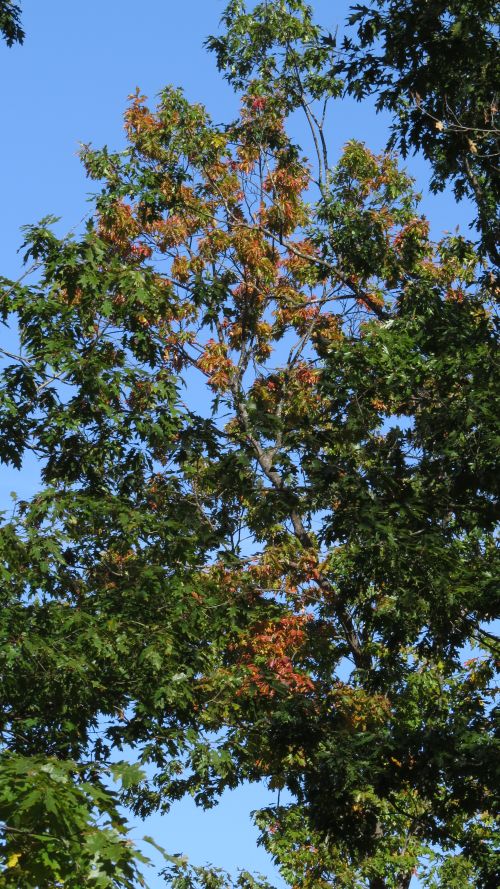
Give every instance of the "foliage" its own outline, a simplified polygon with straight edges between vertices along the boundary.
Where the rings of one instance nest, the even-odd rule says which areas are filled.
[[[23,43],[25,35],[20,22],[21,9],[19,5],[12,2],[12,0],[0,0],[0,31],[9,47],[16,43]]]
[[[144,880],[137,868],[137,857],[144,863],[147,859],[137,853],[126,836],[125,821],[118,811],[114,795],[102,783],[103,774],[98,764],[89,764],[86,769],[70,760],[33,756],[29,758],[9,753],[3,755],[0,764],[0,820],[6,824],[0,853],[3,866],[1,881],[3,887],[34,889],[41,886],[63,885],[73,889],[85,887],[130,887],[144,886]],[[121,767],[117,764],[113,769],[115,777],[120,774]],[[123,763],[125,776],[131,768]]]
[[[127,887],[139,880],[117,802],[144,816],[189,793],[206,808],[225,790],[249,779],[291,792],[294,802],[255,813],[262,839],[291,885],[407,889],[416,868],[429,887],[495,886],[494,833],[495,746],[493,701],[496,643],[489,626],[496,613],[498,490],[497,325],[495,279],[472,243],[457,234],[433,244],[411,180],[391,152],[377,156],[353,140],[332,165],[322,123],[334,70],[306,4],[293,0],[256,5],[251,18],[241,1],[229,4],[224,36],[208,41],[232,84],[242,91],[240,116],[227,126],[215,126],[206,111],[173,88],[165,89],[155,110],[136,92],[125,114],[129,148],[118,153],[86,147],[81,154],[89,177],[101,183],[92,219],[80,237],[56,238],[48,219],[26,230],[26,258],[38,267],[30,283],[3,282],[3,321],[19,330],[19,354],[5,350],[0,395],[0,453],[3,461],[19,467],[31,452],[41,467],[41,489],[30,501],[15,500],[2,525],[2,735],[7,802],[3,880],[22,876],[27,887],[78,878],[78,885]],[[230,886],[226,873],[173,859],[164,874],[176,889]],[[146,772],[125,776],[121,790],[109,784],[117,751],[131,748]],[[62,785],[56,814],[45,801],[43,828],[33,837],[33,810],[53,781]],[[288,136],[288,117],[304,112],[312,158]],[[242,871],[236,884],[247,889],[263,883]],[[63,844],[50,845],[59,817]]]
[[[396,3],[385,0],[371,0],[368,4],[357,4],[353,8],[349,23],[356,26],[357,36],[345,39],[342,49],[345,54],[337,68],[346,74],[347,90],[358,98],[370,93],[377,95],[377,106],[393,112],[394,122],[391,144],[400,148],[405,156],[410,149],[420,150],[431,163],[433,172],[431,187],[438,192],[451,180],[458,198],[467,195],[477,204],[477,223],[485,251],[498,263],[499,228],[497,211],[500,195],[498,171],[499,132],[498,127],[498,86],[499,80],[498,4],[492,0],[405,0]]]
[[[273,3],[256,3],[250,11],[240,0],[233,0],[227,6],[222,19],[226,30],[222,35],[209,37],[206,42],[208,49],[216,54],[218,67],[236,90],[245,90],[251,79],[254,91],[263,96],[274,96],[277,92],[288,111],[301,107],[307,97],[321,100],[340,93],[341,83],[332,77],[331,50],[327,44],[322,42],[322,28],[314,22],[312,7],[301,0]]]
[[[210,866],[202,867],[190,866],[186,860],[179,857],[171,856],[172,862],[163,874],[173,889],[234,889],[270,889],[274,888],[262,877],[256,877],[246,871],[240,871],[235,878],[219,868]]]

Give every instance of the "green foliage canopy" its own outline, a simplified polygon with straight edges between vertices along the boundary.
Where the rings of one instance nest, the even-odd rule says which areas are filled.
[[[410,149],[421,151],[430,162],[433,172],[430,188],[439,192],[451,180],[458,199],[465,195],[473,200],[477,209],[476,221],[485,251],[498,265],[500,179],[498,168],[499,140],[498,117],[498,92],[500,81],[498,4],[492,0],[403,0],[397,3],[386,0],[354,5],[349,23],[356,27],[356,37],[349,36],[342,45],[343,55],[336,69],[345,73],[348,92],[359,98],[371,93],[377,97],[377,107],[387,109],[395,115],[391,146],[397,146],[405,157]]]

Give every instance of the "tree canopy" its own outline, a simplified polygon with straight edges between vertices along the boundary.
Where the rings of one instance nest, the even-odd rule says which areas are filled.
[[[350,23],[357,26],[356,38],[348,36],[343,43],[343,57],[337,67],[346,74],[348,91],[359,98],[368,93],[376,94],[378,107],[387,109],[395,114],[391,145],[399,148],[405,157],[410,149],[420,150],[431,163],[433,174],[430,186],[437,191],[442,190],[448,181],[453,182],[457,199],[466,195],[476,203],[477,215],[476,220],[482,239],[483,248],[497,264],[500,233],[498,210],[500,195],[498,163],[499,145],[498,110],[498,85],[500,81],[500,66],[498,52],[498,4],[492,0],[406,0],[396,3],[385,0],[373,0],[368,4],[359,4],[353,7]]]
[[[415,872],[428,888],[496,887],[494,799],[498,779],[493,701],[498,649],[490,625],[497,611],[498,427],[496,276],[482,228],[477,244],[458,233],[433,242],[412,181],[392,150],[379,154],[353,140],[331,161],[323,120],[328,100],[359,89],[362,67],[352,59],[342,75],[335,47],[301,0],[259,3],[249,12],[240,0],[231,0],[224,15],[222,35],[207,40],[220,68],[242,98],[239,117],[223,126],[170,86],[153,109],[138,90],[124,114],[129,146],[121,153],[84,147],[82,158],[88,176],[98,184],[94,212],[83,234],[59,238],[48,219],[26,229],[24,252],[37,274],[20,282],[3,281],[3,322],[19,331],[19,353],[4,350],[0,398],[0,456],[18,468],[30,452],[40,461],[42,486],[34,498],[16,501],[0,527],[2,555],[2,752],[0,758],[1,886],[132,887],[142,884],[141,861],[129,840],[121,805],[140,815],[163,810],[187,793],[209,808],[226,788],[262,779],[294,800],[255,813],[262,840],[291,886],[408,889]],[[232,886],[229,875],[168,858],[164,877],[176,889]],[[303,145],[290,136],[289,118],[304,114]],[[248,889],[268,885],[244,871],[235,883]]]

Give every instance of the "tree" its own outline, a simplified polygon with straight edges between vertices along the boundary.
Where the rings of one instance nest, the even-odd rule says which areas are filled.
[[[378,107],[387,109],[394,114],[392,145],[401,149],[404,156],[412,149],[422,151],[433,168],[432,189],[440,192],[449,180],[453,182],[456,196],[472,198],[477,208],[477,224],[485,251],[497,265],[499,236],[498,207],[500,196],[498,169],[499,136],[498,121],[498,84],[500,80],[498,45],[498,5],[490,0],[421,0],[392,3],[387,0],[372,0],[369,4],[358,4],[354,8],[349,22],[357,27],[357,35],[343,40],[344,55],[337,67],[347,75],[347,91],[359,98],[369,93],[376,94]]]
[[[20,19],[21,13],[21,9],[19,5],[12,2],[12,0],[0,0],[0,30],[9,48],[16,42],[23,43],[25,34],[22,28]]]
[[[495,372],[497,356],[494,280],[472,244],[458,234],[433,244],[410,178],[391,153],[375,156],[365,145],[350,141],[335,166],[329,160],[322,122],[325,100],[342,89],[332,74],[331,51],[301,0],[257,4],[251,15],[235,0],[226,8],[224,34],[208,42],[242,99],[241,115],[227,126],[215,126],[202,106],[190,104],[179,90],[166,88],[155,111],[136,93],[125,115],[130,148],[120,153],[83,149],[86,173],[101,183],[93,217],[82,237],[56,238],[47,221],[26,230],[26,258],[37,264],[38,278],[29,284],[4,282],[4,321],[14,316],[20,332],[21,352],[6,356],[1,389],[0,440],[2,459],[20,466],[24,453],[35,452],[42,468],[42,490],[30,501],[17,501],[0,529],[5,568],[2,587],[3,765],[11,789],[1,801],[5,885],[48,886],[74,872],[79,836],[97,845],[98,868],[84,845],[74,886],[129,886],[139,879],[115,801],[143,816],[190,792],[201,806],[212,806],[223,789],[254,779],[291,791],[296,802],[257,813],[263,841],[292,885],[405,889],[417,867],[428,887],[495,886],[494,833],[495,744],[492,707],[495,643],[488,624],[495,615],[497,441]],[[59,814],[46,802],[40,833],[33,834],[33,799],[23,789],[27,768],[43,786],[65,778]],[[176,888],[229,885],[227,875],[171,861],[165,875]],[[288,117],[300,108],[305,115],[314,161],[287,134]],[[129,747],[148,774],[113,765],[114,752]],[[203,410],[189,397],[196,380],[205,382]],[[109,770],[123,779],[123,790],[109,790]],[[238,886],[255,886],[255,879],[242,873]]]

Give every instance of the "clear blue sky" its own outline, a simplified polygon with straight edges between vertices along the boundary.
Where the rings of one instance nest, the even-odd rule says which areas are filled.
[[[0,103],[3,127],[0,170],[3,205],[0,275],[13,278],[20,272],[20,227],[50,213],[61,217],[60,233],[73,228],[89,209],[86,200],[91,185],[85,178],[77,156],[79,141],[118,148],[124,145],[122,118],[127,96],[138,86],[152,99],[167,82],[183,86],[189,99],[205,103],[215,120],[222,121],[233,115],[237,102],[216,71],[214,61],[203,48],[204,37],[217,31],[224,0],[43,0],[21,0],[27,38],[24,46],[10,49],[0,45]],[[255,847],[256,834],[248,816],[250,810],[275,800],[264,788],[245,788],[226,795],[219,807],[206,815],[189,801],[178,804],[169,816],[151,818],[146,825],[138,825],[137,835],[150,833],[171,852],[186,852],[195,863],[210,862],[231,870],[240,866],[266,873],[280,883],[265,853]],[[371,105],[349,102],[333,108],[329,135],[333,157],[347,138],[359,138],[378,151],[388,138],[387,120],[376,116]],[[408,165],[418,180],[435,235],[461,221],[465,229],[468,219],[467,207],[457,208],[449,194],[430,199],[426,194],[427,169],[420,159],[412,159]],[[2,469],[0,505],[6,505],[10,489],[26,496],[36,484],[36,466],[26,466],[21,477]],[[342,22],[349,3],[344,0],[311,0],[319,20],[332,29]],[[151,889],[165,884],[153,876],[149,878]]]

